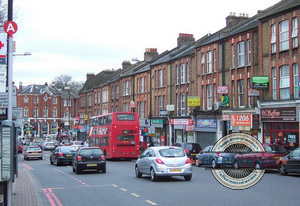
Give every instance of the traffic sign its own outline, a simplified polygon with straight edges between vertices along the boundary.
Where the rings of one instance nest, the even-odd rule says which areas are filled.
[[[13,37],[11,36],[16,33],[18,29],[18,28],[17,24],[13,21],[7,21],[4,25],[4,30],[8,35],[9,33],[9,37]]]

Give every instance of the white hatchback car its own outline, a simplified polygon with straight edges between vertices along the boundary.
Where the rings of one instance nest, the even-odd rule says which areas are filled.
[[[179,147],[169,146],[157,146],[155,147],[149,147],[141,154],[136,162],[135,167],[135,171],[136,177],[140,178],[144,174],[150,175],[151,181],[156,181],[159,177],[166,176],[183,176],[186,181],[191,180],[192,176],[192,166],[190,158],[188,157],[186,153],[183,149]]]

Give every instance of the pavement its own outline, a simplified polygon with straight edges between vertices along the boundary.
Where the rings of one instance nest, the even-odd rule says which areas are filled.
[[[42,202],[41,197],[42,192],[38,187],[37,181],[36,181],[34,176],[30,173],[30,168],[24,166],[22,162],[18,161],[18,167],[17,174],[15,177],[14,181],[12,184],[12,206],[43,206]],[[19,154],[18,153],[18,160],[23,156]]]
[[[42,206],[41,196],[40,198],[41,191],[39,191],[37,187],[34,179],[31,175],[29,170],[25,168],[22,164],[18,164],[18,174],[15,178],[14,182],[12,184],[12,206]]]

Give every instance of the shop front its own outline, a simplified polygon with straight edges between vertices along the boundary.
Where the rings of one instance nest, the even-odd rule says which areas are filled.
[[[184,119],[170,119],[170,123],[173,129],[173,136],[172,143],[180,143],[184,142],[197,143],[195,142],[194,133],[194,123],[192,119],[191,118],[188,118]]]
[[[200,144],[202,148],[206,147],[207,146],[214,145],[216,142],[218,138],[218,132],[216,131],[220,131],[220,122],[217,120],[219,119],[211,118],[197,118],[196,121],[195,129],[196,139],[196,143]]]
[[[290,151],[298,147],[299,147],[299,123],[296,116],[296,107],[280,107],[278,108],[261,108],[261,120],[263,127],[263,143],[269,143],[280,144],[284,146],[288,151]]]

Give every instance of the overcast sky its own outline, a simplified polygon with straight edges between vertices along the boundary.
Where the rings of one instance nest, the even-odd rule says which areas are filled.
[[[120,69],[123,61],[135,58],[142,60],[145,48],[157,48],[159,54],[177,46],[177,38],[180,33],[192,33],[197,41],[209,32],[214,33],[225,26],[225,19],[231,12],[249,14],[249,17],[256,15],[258,10],[263,10],[275,4],[281,0],[254,0],[250,1],[242,0],[155,0],[148,1],[140,0],[14,0],[14,20],[18,25],[18,30],[13,39],[16,43],[16,54],[22,54],[29,51],[32,56],[15,56],[13,60],[13,80],[18,87],[20,81],[25,85],[51,83],[58,76],[64,74],[71,75],[73,81],[85,81],[87,72],[96,74],[105,69]]]

